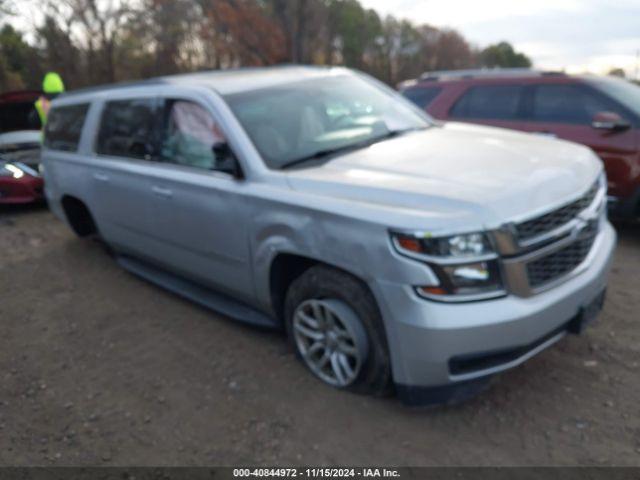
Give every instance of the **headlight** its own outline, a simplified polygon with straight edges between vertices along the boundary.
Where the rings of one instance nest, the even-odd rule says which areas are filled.
[[[506,294],[502,282],[498,257],[485,233],[463,234],[445,237],[431,237],[422,233],[392,233],[392,242],[399,253],[424,262],[435,273],[439,280],[438,286],[415,286],[416,292],[423,297],[435,300],[451,302],[468,301],[499,297]]]
[[[410,254],[414,254],[438,257],[450,257],[454,258],[471,257],[479,257],[494,253],[488,238],[484,233],[475,233],[463,234],[445,237],[432,237],[424,233],[407,234],[401,233],[393,233],[392,237],[397,248],[402,252]]]
[[[440,280],[440,284],[436,287],[425,286],[417,287],[418,293],[429,298],[443,300],[448,296],[456,296],[460,299],[487,298],[504,295],[504,290],[497,260],[443,266],[434,264],[430,265]]]
[[[19,168],[12,164],[8,163],[0,166],[0,176],[10,176],[16,179],[20,179],[24,176],[24,172]]]

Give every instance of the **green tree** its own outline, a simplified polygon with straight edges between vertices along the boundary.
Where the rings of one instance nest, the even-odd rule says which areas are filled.
[[[479,63],[485,66],[530,66],[530,60],[505,42],[490,46],[481,52],[474,51],[464,37],[455,30],[438,28],[391,16],[382,19],[375,10],[364,8],[360,0],[37,0],[27,0],[39,5],[42,22],[24,38],[34,38],[31,45],[11,26],[0,29],[0,88],[37,88],[45,71],[54,70],[61,74],[68,88],[210,68],[226,68],[287,62],[344,65],[365,71],[392,85],[431,70],[468,68]],[[0,21],[9,14],[16,0],[0,0]]]
[[[40,73],[37,51],[24,40],[22,33],[16,30],[11,25],[5,24],[0,31],[0,88],[8,90],[14,90],[28,87],[33,88],[38,88],[38,76]]]
[[[612,76],[616,76],[622,78],[626,78],[626,73],[624,69],[620,68],[612,68],[608,73],[608,75]]]
[[[49,71],[56,71],[61,75],[67,89],[85,86],[90,83],[90,75],[83,73],[87,71],[85,60],[80,51],[74,44],[71,38],[69,24],[65,22],[66,30],[59,25],[58,20],[51,15],[47,15],[36,31],[37,45],[41,58],[41,69]]]
[[[511,44],[503,41],[497,44],[491,45],[482,50],[479,55],[479,59],[481,66],[491,68],[528,68],[532,66],[532,62],[524,53],[516,52]]]
[[[327,40],[329,49],[327,63],[339,63],[352,67],[367,70],[366,56],[376,47],[376,39],[382,35],[382,25],[379,17],[375,11],[364,9],[358,0],[330,0],[326,2],[329,12],[329,32]]]

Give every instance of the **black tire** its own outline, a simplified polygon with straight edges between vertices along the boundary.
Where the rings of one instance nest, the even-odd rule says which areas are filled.
[[[292,282],[287,292],[285,302],[285,322],[289,341],[297,356],[304,362],[295,342],[293,332],[293,316],[297,307],[306,300],[315,299],[337,299],[347,304],[356,314],[366,332],[369,347],[367,357],[355,381],[342,389],[348,390],[356,393],[377,396],[385,396],[391,394],[393,390],[391,379],[391,367],[386,336],[382,319],[375,299],[365,284],[356,278],[339,270],[327,266],[319,265],[310,268],[302,275]]]

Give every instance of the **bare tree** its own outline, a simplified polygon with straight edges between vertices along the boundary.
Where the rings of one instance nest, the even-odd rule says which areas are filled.
[[[203,12],[208,21],[208,28],[201,33],[208,38],[216,54],[216,67],[247,65],[266,65],[281,62],[285,59],[286,52],[284,35],[282,30],[274,19],[265,14],[264,6],[254,0],[204,0],[202,4]]]
[[[40,8],[46,18],[31,29],[35,36],[32,72],[53,69],[60,71],[68,85],[77,86],[176,73],[201,69],[273,64],[287,61],[299,63],[342,64],[368,72],[391,84],[428,70],[462,68],[473,65],[478,56],[460,33],[389,17],[382,20],[375,11],[364,8],[358,0],[25,0]],[[0,0],[0,10],[9,3],[16,0]]]
[[[58,10],[58,16],[64,17],[76,44],[86,52],[87,69],[92,82],[98,81],[111,82],[117,80],[115,58],[116,44],[123,25],[129,16],[135,13],[126,0],[65,0],[58,2],[49,0],[50,9]]]

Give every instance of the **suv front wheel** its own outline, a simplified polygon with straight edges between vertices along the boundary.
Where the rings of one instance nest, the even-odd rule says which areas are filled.
[[[326,266],[315,266],[308,270],[291,284],[286,296],[285,309],[289,339],[298,356],[313,374],[329,385],[365,394],[384,395],[390,392],[390,365],[387,344],[380,314],[374,299],[367,287],[359,280],[341,271]]]

